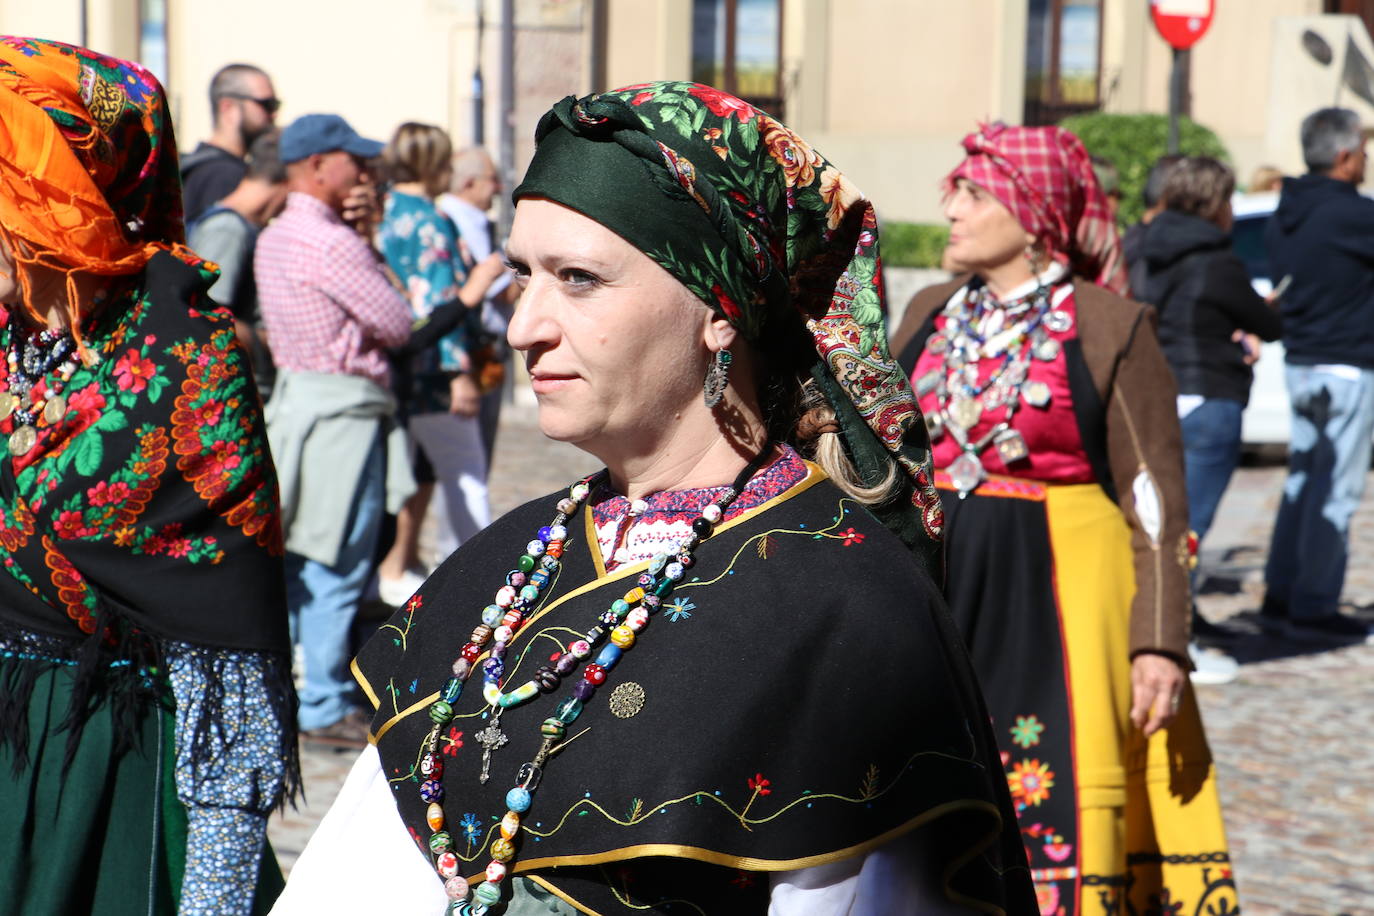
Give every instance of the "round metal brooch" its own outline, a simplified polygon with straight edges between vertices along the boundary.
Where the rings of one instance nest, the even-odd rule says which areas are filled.
[[[620,718],[630,718],[639,713],[645,704],[646,694],[644,688],[636,682],[625,682],[616,687],[612,692],[609,701],[609,707],[612,714]]]

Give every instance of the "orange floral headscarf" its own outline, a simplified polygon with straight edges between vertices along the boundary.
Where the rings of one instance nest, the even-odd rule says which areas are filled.
[[[0,36],[0,184],[0,234],[15,262],[26,309],[35,320],[43,321],[28,302],[32,269],[39,266],[66,274],[69,323],[80,344],[80,319],[87,305],[78,301],[73,275],[79,271],[110,277],[139,273],[157,251],[169,250],[186,258],[175,143],[162,87],[144,67],[77,47],[48,41]]]

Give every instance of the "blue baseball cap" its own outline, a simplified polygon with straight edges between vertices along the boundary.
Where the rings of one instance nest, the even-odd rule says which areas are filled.
[[[361,137],[341,116],[330,114],[308,114],[298,118],[282,131],[279,143],[279,154],[283,164],[297,162],[311,155],[341,150],[366,159],[370,159],[380,154],[384,148],[383,143]]]

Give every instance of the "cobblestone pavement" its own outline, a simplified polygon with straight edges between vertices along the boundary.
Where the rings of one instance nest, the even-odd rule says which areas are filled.
[[[1374,746],[1374,646],[1300,650],[1260,634],[1253,614],[1262,595],[1262,567],[1284,474],[1280,466],[1243,467],[1234,478],[1203,552],[1204,585],[1200,605],[1204,616],[1244,631],[1233,650],[1244,666],[1233,684],[1198,688],[1208,734],[1217,763],[1234,868],[1246,916],[1280,914],[1302,916],[1374,916],[1374,771],[1368,755]],[[597,462],[575,449],[543,440],[529,410],[516,408],[504,418],[490,492],[494,517],[596,468]],[[308,804],[274,818],[269,834],[283,867],[288,870],[335,795],[356,753],[306,749],[303,754]],[[1350,612],[1374,623],[1374,500],[1368,500],[1356,519],[1346,594]]]

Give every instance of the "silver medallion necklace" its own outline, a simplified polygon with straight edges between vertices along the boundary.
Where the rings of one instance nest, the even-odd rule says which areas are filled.
[[[1073,318],[1067,311],[1051,306],[1049,289],[1040,283],[1030,295],[1004,303],[997,302],[981,284],[945,305],[945,326],[927,341],[926,351],[941,358],[942,366],[925,373],[914,382],[918,397],[935,392],[939,408],[927,415],[927,428],[933,442],[948,433],[961,452],[946,470],[962,499],[988,476],[980,456],[991,445],[1005,466],[1029,458],[1030,450],[1022,434],[1011,423],[1021,403],[1041,410],[1049,407],[1053,394],[1047,382],[1027,378],[1032,360],[1051,362],[1059,356],[1062,344],[1049,333],[1064,333],[1072,328]],[[976,439],[971,434],[987,411],[1004,410],[1003,418]],[[987,378],[979,384],[981,362],[999,360]]]

